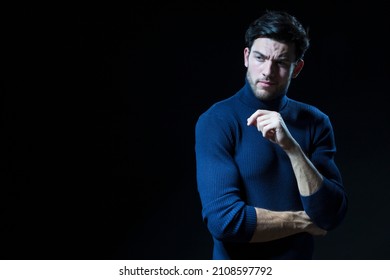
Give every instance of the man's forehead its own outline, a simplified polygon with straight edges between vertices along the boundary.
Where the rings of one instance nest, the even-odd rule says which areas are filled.
[[[294,44],[290,43],[290,44],[278,41],[268,38],[257,38],[254,42],[252,46],[252,51],[263,55],[270,55],[275,56],[290,57],[295,54],[294,50],[295,52]]]

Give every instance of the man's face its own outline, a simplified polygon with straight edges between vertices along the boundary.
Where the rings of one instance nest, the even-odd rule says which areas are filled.
[[[296,62],[294,45],[282,43],[268,38],[259,38],[254,41],[251,51],[247,48],[244,49],[244,57],[245,65],[247,68],[247,78],[256,97],[262,100],[271,100],[286,94],[291,78],[295,78],[299,73],[303,66],[303,60]]]

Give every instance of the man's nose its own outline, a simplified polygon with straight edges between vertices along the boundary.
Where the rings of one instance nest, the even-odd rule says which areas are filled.
[[[267,77],[272,75],[274,69],[275,63],[271,60],[267,60],[263,63],[263,67],[262,72],[263,76]]]

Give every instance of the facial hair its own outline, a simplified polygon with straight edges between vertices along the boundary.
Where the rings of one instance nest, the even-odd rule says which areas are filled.
[[[281,97],[285,95],[289,86],[289,82],[286,86],[284,90],[277,92],[267,93],[259,92],[257,86],[256,88],[256,84],[261,80],[259,79],[255,79],[257,80],[253,81],[250,75],[249,71],[247,71],[246,78],[247,76],[247,80],[256,98],[257,98],[262,101],[270,101],[281,98]]]

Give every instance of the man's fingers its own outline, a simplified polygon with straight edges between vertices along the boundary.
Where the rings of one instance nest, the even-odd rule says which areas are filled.
[[[256,120],[258,116],[256,113],[254,114],[253,114],[247,119],[247,123],[248,127],[250,125],[254,125],[256,124]]]
[[[254,112],[247,120],[247,124],[248,126],[251,125],[256,125],[256,119],[261,116],[265,114],[270,111],[264,110],[258,110]]]

